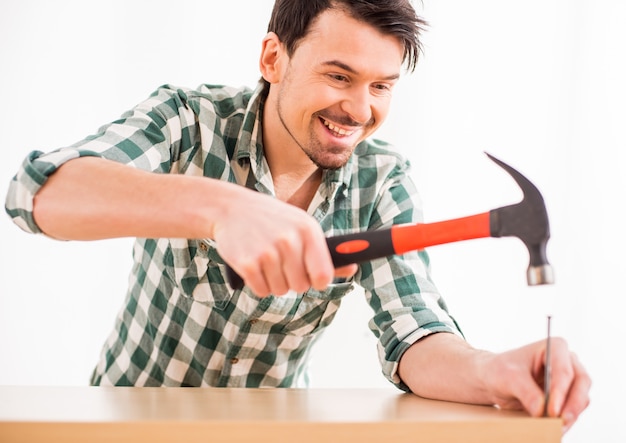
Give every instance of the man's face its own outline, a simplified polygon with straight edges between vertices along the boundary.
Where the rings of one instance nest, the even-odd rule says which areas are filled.
[[[276,140],[284,147],[299,149],[321,169],[337,169],[345,164],[359,142],[369,136],[382,124],[388,113],[393,88],[399,77],[403,59],[403,47],[399,40],[391,36],[382,34],[371,26],[358,21],[338,10],[328,10],[321,14],[314,23],[306,37],[301,40],[293,54],[283,66],[280,81],[272,83],[268,104],[275,107],[271,110],[278,118],[274,125]]]

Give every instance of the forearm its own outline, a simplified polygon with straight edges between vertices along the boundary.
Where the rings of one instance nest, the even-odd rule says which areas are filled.
[[[96,157],[84,157],[67,162],[53,174],[35,196],[33,204],[33,215],[38,226],[48,235],[55,238],[71,240],[87,240],[120,237],[169,237],[194,238],[213,237],[213,223],[236,192],[245,190],[231,184],[201,177],[151,173]]]
[[[120,237],[179,238],[195,239],[212,238],[217,242],[220,255],[244,280],[256,295],[283,294],[292,289],[302,292],[310,287],[324,289],[333,278],[334,270],[322,229],[315,219],[302,210],[263,193],[250,190],[243,186],[204,177],[151,173],[99,158],[85,157],[69,161],[52,174],[34,198],[33,216],[36,224],[47,235],[61,239],[87,240]],[[352,275],[356,270],[350,266],[336,275]]]
[[[494,400],[490,396],[486,382],[485,364],[492,354],[484,351],[474,349],[461,338],[450,333],[437,333],[428,336],[412,345],[403,355],[399,364],[399,374],[404,383],[417,395],[427,398],[476,404],[493,404]]]

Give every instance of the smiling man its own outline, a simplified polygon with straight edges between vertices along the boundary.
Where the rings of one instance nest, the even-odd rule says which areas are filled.
[[[543,341],[497,355],[468,346],[430,278],[426,252],[420,251],[334,269],[324,237],[422,221],[420,204],[407,163],[391,146],[370,137],[387,117],[394,86],[404,69],[413,70],[419,53],[419,37],[423,23],[407,0],[277,0],[260,56],[261,83],[254,90],[204,84],[196,90],[165,86],[117,120],[77,144],[45,154],[32,152],[10,185],[5,209],[22,229],[60,239],[94,239],[137,236],[127,298],[91,379],[94,385],[299,387],[305,377],[309,349],[334,317],[344,295],[360,285],[373,312],[370,328],[376,336],[383,374],[398,387],[425,397],[525,409],[535,416],[544,412],[541,378],[546,356]],[[563,340],[555,339],[551,345],[553,379],[548,413],[562,418],[568,428],[588,404],[589,376]],[[226,284],[226,262],[244,278],[245,288],[235,291]]]

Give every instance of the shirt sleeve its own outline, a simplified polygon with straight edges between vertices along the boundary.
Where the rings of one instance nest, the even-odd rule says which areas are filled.
[[[70,160],[81,157],[94,156],[108,159],[152,172],[169,172],[180,158],[185,139],[193,138],[192,131],[195,120],[193,112],[187,105],[184,91],[162,86],[146,100],[124,114],[117,120],[100,128],[97,133],[71,146],[58,149],[48,153],[33,151],[26,157],[17,173],[10,182],[5,203],[5,211],[21,229],[31,233],[42,233],[32,215],[34,196],[56,170]]]
[[[404,352],[413,344],[422,338],[434,333],[443,332],[456,334],[462,337],[461,331],[453,317],[449,314],[448,309],[431,278],[429,257],[426,251],[422,250],[375,260],[361,264],[358,275],[359,282],[364,289],[367,300],[375,313],[368,326],[378,339],[378,352],[383,374],[395,385],[402,390],[409,391],[398,375],[398,364]],[[399,162],[387,178],[379,192],[369,229],[378,229],[398,224],[422,222],[422,204],[416,189],[409,175],[409,163],[405,160]]]

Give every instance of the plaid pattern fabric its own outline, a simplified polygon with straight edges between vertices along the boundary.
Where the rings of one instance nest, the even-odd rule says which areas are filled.
[[[374,315],[368,325],[378,339],[378,352],[385,377],[402,389],[408,389],[397,376],[397,364],[403,352],[413,343],[430,333],[442,331],[461,334],[430,278],[428,258],[424,251],[376,260],[362,264],[353,279],[333,285],[325,291],[309,290],[302,294],[290,293],[283,296],[257,297],[246,288],[233,291],[225,282],[225,265],[210,239],[138,239],[133,250],[134,261],[127,296],[91,380],[94,385],[294,387],[306,385],[306,364],[311,346],[334,318],[343,296],[360,284]],[[211,177],[245,185],[248,178],[258,191],[273,194],[272,177],[263,156],[260,111],[263,101],[260,87],[255,90],[206,85],[194,90],[164,86],[123,116],[77,144],[47,154],[32,152],[10,184],[5,210],[24,231],[41,233],[32,216],[32,198],[50,174],[66,161],[82,156],[98,156],[157,173],[182,174]],[[328,236],[421,221],[420,201],[409,175],[409,163],[383,142],[372,140],[360,144],[346,166],[336,171],[327,171],[308,212],[320,222]]]

